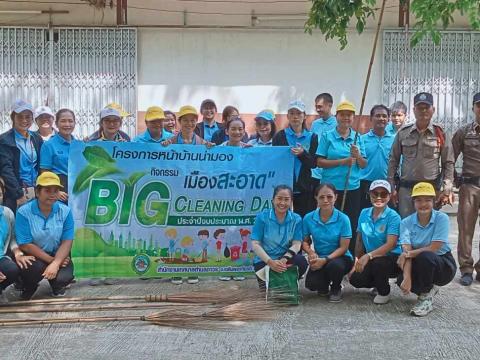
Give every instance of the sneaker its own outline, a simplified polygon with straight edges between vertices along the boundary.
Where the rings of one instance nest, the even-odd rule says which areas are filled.
[[[199,282],[199,278],[196,276],[191,276],[187,278],[187,283],[190,284],[195,284]]]
[[[378,294],[378,292],[376,288],[371,288],[369,291],[369,295],[373,297],[377,296]]]
[[[384,296],[377,294],[374,298],[373,300],[374,304],[378,304],[380,305],[387,304],[390,300],[390,294]]]
[[[234,276],[233,279],[235,281],[244,281],[246,278],[243,276]]]
[[[62,287],[64,288],[56,289],[57,290],[52,290],[52,297],[64,297],[66,294],[66,287]]]
[[[433,285],[432,289],[427,293],[420,294],[419,297],[420,300],[429,299],[431,299],[433,303],[433,300],[434,296],[438,294],[439,290],[439,286],[435,285]]]
[[[89,280],[89,285],[92,286],[96,286],[101,285],[101,279],[97,278],[94,278]]]
[[[111,278],[104,278],[103,281],[104,284],[107,285],[114,285],[118,283],[117,279]]]
[[[463,273],[459,281],[461,285],[465,286],[469,286],[471,285],[473,281],[473,277],[472,273]],[[478,278],[478,273],[477,276]]]
[[[329,295],[328,301],[332,303],[338,303],[342,301],[343,299],[342,290],[340,289],[336,290],[332,290]]]
[[[232,280],[232,277],[230,276],[220,276],[218,279],[221,281],[228,281]]]
[[[419,295],[419,300],[411,310],[410,313],[411,315],[421,317],[428,315],[432,310],[433,312],[433,302],[431,297],[421,299]]]
[[[183,283],[183,281],[181,277],[172,277],[171,279],[171,283],[177,285],[179,285]]]

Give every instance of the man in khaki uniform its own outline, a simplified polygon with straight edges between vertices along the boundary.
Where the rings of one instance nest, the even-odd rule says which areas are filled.
[[[454,152],[454,158],[457,159],[461,152],[463,156],[462,176],[460,178],[459,199],[459,205],[457,219],[459,231],[458,248],[458,259],[462,275],[460,281],[461,285],[468,286],[473,282],[473,272],[474,268],[476,272],[476,280],[480,282],[480,258],[474,266],[474,260],[472,256],[472,243],[480,206],[480,93],[476,93],[473,99],[473,111],[475,115],[475,121],[458,129],[454,135],[452,141]]]
[[[412,187],[419,182],[430,182],[436,190],[438,195],[438,204],[444,205],[452,201],[452,190],[454,167],[453,151],[450,138],[440,126],[432,123],[432,118],[435,112],[432,95],[428,93],[419,93],[414,98],[414,107],[415,123],[406,125],[399,129],[396,136],[390,153],[388,173],[388,180],[394,190],[395,183],[394,177],[401,163],[400,180],[399,188],[392,191],[392,200],[397,203],[400,215],[403,219],[415,211],[411,197]],[[443,186],[443,191],[439,192]]]

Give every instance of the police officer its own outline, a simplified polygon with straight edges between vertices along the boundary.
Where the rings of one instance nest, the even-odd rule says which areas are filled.
[[[435,111],[433,104],[433,96],[429,93],[421,92],[414,97],[414,107],[415,123],[406,125],[399,129],[394,141],[390,155],[388,173],[388,179],[392,187],[396,184],[394,179],[401,162],[400,181],[398,188],[392,191],[392,198],[394,203],[398,203],[398,209],[402,219],[414,212],[413,203],[411,199],[411,191],[414,185],[419,182],[427,182],[433,185],[438,194],[437,207],[453,201],[452,185],[453,181],[454,165],[453,151],[449,137],[441,126],[435,124],[431,121]],[[439,192],[443,186],[443,191]]]
[[[472,242],[474,234],[475,225],[477,220],[480,206],[480,93],[476,93],[473,98],[473,111],[475,115],[475,121],[458,129],[455,133],[452,139],[455,161],[462,152],[463,156],[462,175],[460,178],[458,214],[457,219],[459,231],[458,248],[458,259],[462,275],[460,281],[462,285],[467,286],[471,285],[473,278],[473,272],[474,268],[476,272],[476,280],[480,282],[480,260],[474,265],[474,261],[472,255]]]

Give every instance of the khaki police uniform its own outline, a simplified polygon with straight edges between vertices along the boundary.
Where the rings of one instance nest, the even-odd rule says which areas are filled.
[[[428,182],[432,184],[438,193],[443,185],[444,193],[449,193],[452,189],[453,184],[454,164],[454,156],[450,138],[440,126],[430,122],[427,128],[422,132],[418,130],[416,124],[409,124],[399,129],[394,141],[389,158],[388,179],[392,187],[395,186],[395,177],[401,162],[400,179],[400,183],[397,191],[399,204],[398,209],[402,219],[415,212],[411,196],[411,192],[414,185],[419,182]]]
[[[458,258],[461,274],[473,273],[474,267],[477,274],[480,274],[480,258],[475,265],[472,255],[472,243],[474,235],[475,226],[477,221],[480,207],[480,124],[476,122],[467,125],[457,130],[452,139],[455,161],[461,152],[463,156],[462,176],[460,178],[459,199],[459,203],[457,219],[459,231],[458,246]]]

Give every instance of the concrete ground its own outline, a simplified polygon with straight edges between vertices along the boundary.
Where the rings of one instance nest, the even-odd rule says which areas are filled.
[[[227,331],[187,330],[161,327],[139,323],[65,324],[0,329],[0,359],[126,359],[293,359],[480,359],[480,281],[467,288],[459,285],[458,274],[454,281],[441,289],[434,302],[435,311],[425,318],[415,318],[409,315],[409,310],[415,302],[414,296],[402,296],[397,287],[393,287],[392,300],[388,305],[375,306],[367,291],[358,291],[347,285],[344,292],[344,302],[334,305],[301,287],[303,298],[301,306],[283,309],[273,321],[252,323]],[[153,293],[187,292],[195,289],[222,288],[226,291],[234,285],[254,289],[257,283],[252,279],[234,284],[220,282],[214,279],[203,280],[197,285],[173,285],[165,280],[145,280],[122,280],[118,285],[91,287],[85,279],[73,285],[68,295],[73,296],[118,295],[141,295]],[[456,218],[451,216],[451,241],[456,255],[457,229]],[[473,254],[478,258],[478,239],[480,232],[477,228]],[[44,284],[35,298],[48,295],[48,287]],[[1,314],[2,319],[29,316],[24,314],[16,316]],[[13,289],[8,288],[8,298],[14,299]],[[82,313],[86,316],[93,316],[99,313]],[[71,312],[60,316],[74,316]],[[147,313],[155,310],[136,312]]]

